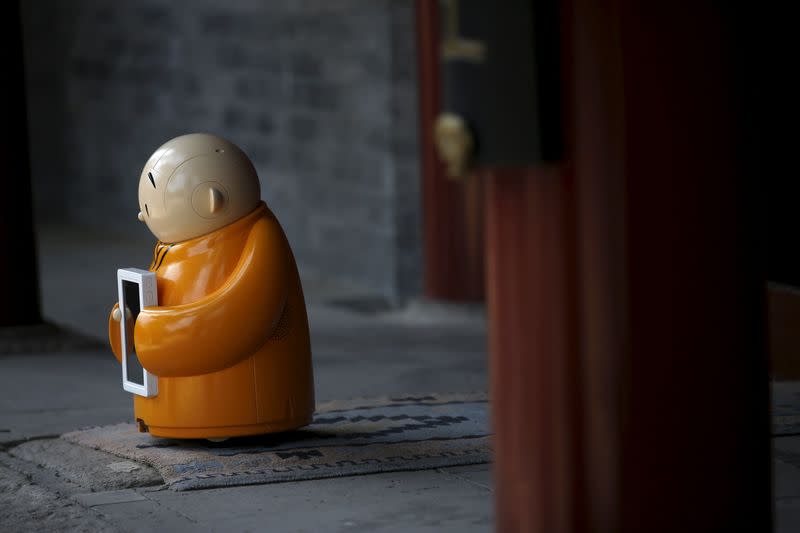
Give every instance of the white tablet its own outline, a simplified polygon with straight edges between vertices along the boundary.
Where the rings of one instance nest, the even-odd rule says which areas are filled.
[[[121,316],[120,328],[122,355],[122,378],[123,390],[146,397],[155,397],[158,393],[158,383],[157,376],[148,372],[141,364],[136,354],[133,337],[134,333],[134,326],[139,313],[143,308],[157,305],[156,273],[136,268],[118,269],[117,275],[118,281],[119,309],[125,311]]]

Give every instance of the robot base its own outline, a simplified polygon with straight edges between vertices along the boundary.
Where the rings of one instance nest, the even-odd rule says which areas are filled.
[[[311,423],[311,417],[307,417],[261,424],[234,426],[210,427],[199,428],[147,426],[141,419],[137,420],[140,432],[149,432],[153,437],[187,439],[223,439],[233,437],[249,436],[283,432],[298,429]]]

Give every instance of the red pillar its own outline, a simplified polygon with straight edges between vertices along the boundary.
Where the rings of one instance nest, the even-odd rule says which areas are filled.
[[[771,531],[768,397],[764,326],[764,280],[757,241],[761,233],[753,162],[757,157],[745,143],[736,72],[735,26],[713,3],[637,2],[565,1],[564,26],[567,157],[561,166],[495,171],[488,182],[487,233],[492,418],[495,432],[496,518],[499,531],[568,532]]]
[[[495,436],[495,515],[499,531],[576,531],[583,518],[580,505],[582,473],[579,447],[582,442],[579,406],[581,394],[578,372],[576,327],[574,313],[572,201],[569,177],[561,167],[535,169],[492,173],[488,186],[487,206],[488,304],[490,320],[490,383],[493,429]]]

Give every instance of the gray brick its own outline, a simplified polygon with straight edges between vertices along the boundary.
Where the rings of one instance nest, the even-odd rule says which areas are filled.
[[[291,72],[294,76],[302,78],[317,78],[321,76],[323,59],[320,54],[315,54],[304,51],[294,55],[291,60]]]
[[[256,123],[258,131],[263,134],[268,135],[274,131],[275,127],[274,120],[270,115],[266,114],[261,114],[258,118]]]
[[[126,50],[128,43],[126,40],[119,37],[113,36],[115,37],[110,37],[104,40],[102,47],[103,49],[103,53],[109,56],[113,57],[122,55]]]
[[[336,108],[340,101],[340,97],[341,87],[330,83],[313,81],[297,81],[292,88],[292,100],[293,104],[305,109],[316,110],[331,110]]]
[[[178,84],[177,88],[184,97],[193,97],[198,95],[201,91],[201,84],[199,78],[196,74],[184,74],[178,78]]]
[[[106,61],[78,58],[72,63],[72,71],[77,78],[84,78],[99,81],[110,79],[112,68]]]
[[[271,163],[272,155],[272,147],[262,140],[261,142],[243,144],[243,148],[250,158],[255,166],[261,166],[263,167]]]
[[[158,100],[155,95],[148,93],[137,93],[133,98],[132,107],[135,112],[140,115],[145,115],[155,113],[158,109]]]
[[[258,48],[251,48],[240,42],[233,43],[224,43],[220,45],[217,51],[217,65],[222,68],[253,69],[262,72],[276,72],[280,70],[281,64],[281,59],[273,50]]]
[[[251,28],[255,23],[246,16],[221,10],[219,11],[210,11],[200,16],[200,25],[204,34],[211,34],[228,35],[234,32],[240,31],[245,27]]]
[[[115,24],[119,17],[119,11],[108,5],[103,6],[98,6],[92,14],[92,21],[97,24],[103,26],[109,26]]]
[[[301,142],[308,142],[314,138],[318,131],[318,119],[313,117],[302,115],[304,116],[293,116],[289,121],[289,131],[293,140]],[[307,150],[299,151],[298,149],[297,153],[297,157],[301,159],[308,157]]]
[[[260,76],[256,77],[242,76],[235,81],[235,93],[238,97],[249,100],[268,101],[276,101],[284,97],[280,79],[277,77],[270,77]]]
[[[143,6],[136,9],[137,18],[147,31],[162,30],[169,30],[174,28],[176,24],[176,14],[167,6]]]
[[[247,113],[245,110],[237,107],[229,107],[225,110],[224,117],[224,124],[226,128],[233,129],[241,128],[245,126],[248,120]]]

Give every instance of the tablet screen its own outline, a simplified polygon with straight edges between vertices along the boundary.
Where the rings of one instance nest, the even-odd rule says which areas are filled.
[[[123,295],[125,304],[129,311],[131,317],[126,317],[125,324],[126,329],[127,347],[128,347],[126,360],[127,380],[138,385],[144,385],[144,370],[137,357],[133,340],[134,330],[135,323],[141,308],[141,304],[139,296],[139,284],[128,280],[123,280]]]

